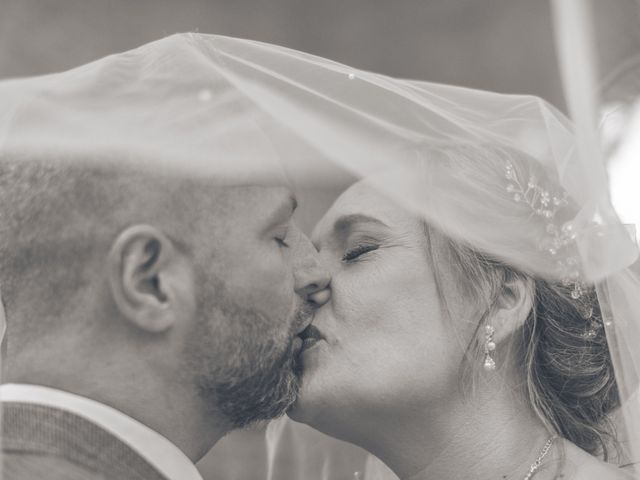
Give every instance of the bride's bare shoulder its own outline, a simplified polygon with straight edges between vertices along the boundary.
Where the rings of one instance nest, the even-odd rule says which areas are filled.
[[[565,450],[564,475],[560,477],[564,480],[631,480],[638,479],[637,475],[631,470],[625,469],[613,464],[607,463],[593,456],[569,442],[565,442]]]
[[[602,462],[596,462],[596,464],[590,467],[585,465],[586,466],[581,467],[575,476],[570,478],[576,480],[601,480],[605,479],[610,480],[636,480],[638,479],[637,475],[613,465]]]

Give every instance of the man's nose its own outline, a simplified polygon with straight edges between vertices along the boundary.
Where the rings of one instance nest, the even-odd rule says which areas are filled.
[[[327,269],[323,265],[320,259],[318,252],[307,237],[301,234],[302,237],[299,246],[300,250],[294,271],[295,285],[296,293],[301,296],[304,300],[311,302],[319,306],[327,302],[330,297],[329,287],[330,281],[330,275]]]

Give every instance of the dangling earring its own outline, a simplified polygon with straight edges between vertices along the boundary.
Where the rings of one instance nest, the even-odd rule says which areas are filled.
[[[492,371],[496,369],[496,364],[492,356],[492,352],[496,350],[496,345],[493,340],[493,336],[495,331],[494,327],[490,325],[485,325],[485,335],[484,352],[485,356],[484,361],[484,369],[487,371]]]

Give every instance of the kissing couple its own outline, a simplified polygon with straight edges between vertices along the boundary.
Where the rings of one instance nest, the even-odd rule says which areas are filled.
[[[578,248],[590,204],[575,183],[562,182],[556,167],[571,152],[571,133],[563,116],[542,100],[397,79],[351,69],[328,60],[258,42],[198,34],[180,34],[58,74],[0,82],[0,277],[6,320],[2,362],[3,479],[200,480],[195,463],[228,432],[284,415],[373,453],[401,479],[473,479],[632,478],[611,422],[623,401],[607,337],[606,312],[591,280],[599,277]],[[609,236],[596,265],[609,276],[632,264],[637,252],[607,204],[597,206]],[[299,193],[316,188],[341,194],[307,237],[293,220]]]

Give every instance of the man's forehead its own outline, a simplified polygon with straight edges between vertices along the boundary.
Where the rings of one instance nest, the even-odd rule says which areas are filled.
[[[216,189],[223,194],[224,201],[231,211],[238,213],[243,212],[252,216],[260,216],[265,215],[274,210],[286,207],[293,211],[297,205],[296,197],[292,189],[285,186],[277,185],[235,185]]]
[[[230,185],[223,188],[238,198],[273,200],[274,201],[285,198],[294,196],[292,189],[283,185],[271,185],[249,184],[242,185]]]

